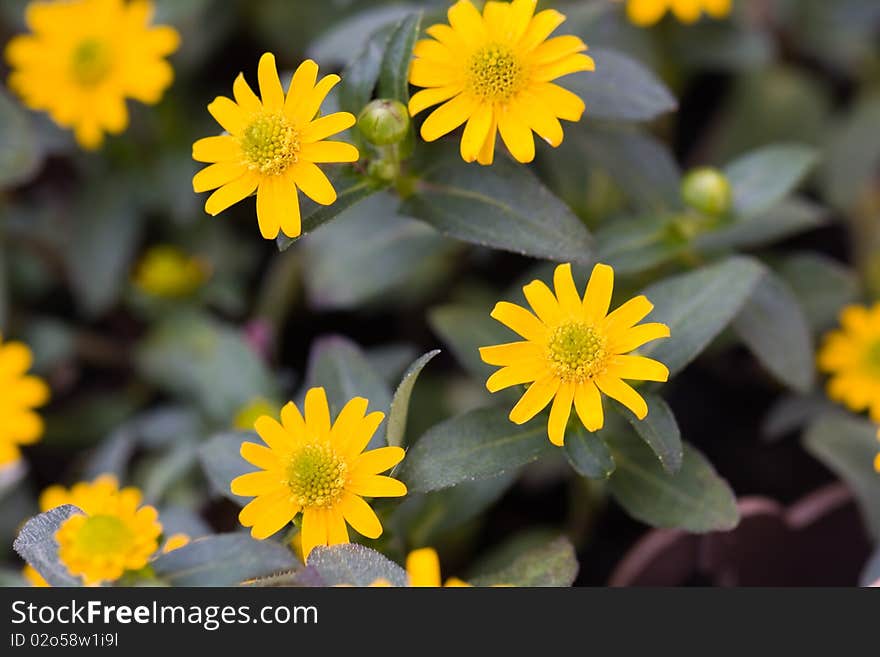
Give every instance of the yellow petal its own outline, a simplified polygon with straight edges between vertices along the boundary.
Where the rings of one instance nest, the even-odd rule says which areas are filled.
[[[243,507],[239,514],[239,520],[242,525],[246,527],[251,527],[273,508],[284,504],[286,499],[290,498],[289,491],[282,489],[266,495],[259,496]]]
[[[236,102],[243,111],[249,113],[257,113],[262,109],[262,105],[259,99],[246,81],[243,74],[239,73],[234,82],[233,87],[233,94]]]
[[[484,27],[483,19],[479,12],[469,0],[460,0],[448,9],[447,15],[450,25],[457,34],[467,43],[478,43],[486,39],[488,35]]]
[[[598,387],[601,392],[618,401],[631,410],[636,417],[640,420],[644,419],[647,415],[648,411],[647,405],[641,395],[630,386],[617,377],[610,375],[606,375],[598,378],[596,382]]]
[[[330,413],[326,393],[323,387],[315,387],[308,390],[306,394],[304,406],[305,410],[305,421],[309,437],[323,439],[329,437],[331,425],[330,420]]]
[[[204,138],[197,141],[193,144],[192,153],[193,159],[200,162],[222,162],[232,160],[239,160],[241,153],[240,148],[234,138],[228,135],[223,135]]]
[[[572,273],[572,268],[570,262],[556,266],[554,273],[554,285],[555,293],[562,311],[571,318],[580,318],[582,315],[582,300],[574,281]]]
[[[320,141],[345,130],[353,126],[356,122],[356,118],[351,113],[345,112],[337,112],[317,119],[308,124],[303,130],[301,134],[301,143],[306,144]]]
[[[605,318],[608,313],[613,292],[614,276],[613,270],[609,265],[597,264],[592,271],[583,300],[583,309],[587,322],[594,324]]]
[[[205,211],[210,215],[215,216],[229,207],[249,196],[256,190],[259,178],[250,172],[245,174],[221,187],[208,198],[205,205]]]
[[[353,494],[368,497],[399,497],[407,495],[407,488],[402,482],[394,478],[382,475],[360,475],[356,477],[354,475],[346,485],[346,490]]]
[[[586,108],[583,100],[575,94],[560,86],[552,83],[540,83],[533,86],[531,91],[545,103],[547,107],[551,109],[556,116],[564,120],[576,122],[581,119]]]
[[[396,446],[388,446],[365,452],[358,456],[353,465],[352,472],[359,474],[377,474],[383,472],[395,466],[402,461],[405,455],[405,451],[401,448]]]
[[[296,115],[297,111],[297,107],[307,99],[309,94],[314,88],[316,84],[319,69],[317,64],[312,60],[305,60],[297,69],[292,77],[285,103],[284,111],[287,116],[291,117]]]
[[[325,514],[327,519],[328,545],[335,545],[346,544],[350,541],[344,517],[341,509],[337,506],[325,510]]]
[[[464,123],[473,113],[477,109],[478,103],[477,99],[467,94],[461,94],[434,110],[422,124],[421,135],[425,141],[431,142],[454,130]]]
[[[541,343],[546,337],[548,332],[546,325],[527,309],[512,303],[503,301],[497,303],[490,316],[528,340]]]
[[[614,334],[614,332],[630,328],[639,322],[651,312],[653,305],[643,294],[626,302],[606,317],[604,323],[605,330],[609,334]]]
[[[536,280],[523,287],[524,295],[535,313],[542,322],[546,325],[552,326],[558,324],[564,316],[563,312],[556,298],[547,285],[540,280]]]
[[[460,68],[450,64],[440,64],[433,61],[422,59],[416,59],[412,61],[409,73],[409,82],[416,86],[429,88],[463,84],[463,74]]]
[[[303,123],[310,122],[316,115],[329,92],[339,83],[340,79],[338,75],[332,74],[324,77],[317,84],[306,96],[301,102],[296,105],[295,110],[290,116],[297,123]]]
[[[484,144],[493,122],[494,111],[492,106],[488,104],[482,104],[475,111],[467,121],[463,134],[460,146],[460,152],[462,159],[466,162],[472,162],[476,160],[478,155]]]
[[[254,427],[257,433],[260,437],[268,446],[271,450],[285,451],[290,450],[295,445],[292,437],[279,422],[269,416],[265,415],[258,418],[255,422]]]
[[[560,387],[560,381],[555,377],[549,376],[532,384],[511,411],[508,418],[516,424],[523,424],[533,418],[549,404]]]
[[[548,426],[548,435],[552,443],[557,446],[563,447],[566,427],[569,419],[575,392],[575,384],[571,382],[565,382],[560,385],[552,404]]]
[[[532,65],[537,66],[548,64],[564,58],[573,54],[580,53],[587,50],[587,47],[579,37],[572,35],[564,35],[547,40],[537,47],[529,56],[529,60]]]
[[[659,2],[656,0],[628,0],[627,9],[627,14],[630,20],[635,24],[641,26],[649,26],[655,24],[661,19],[668,9],[668,4],[665,2]]]
[[[534,82],[548,82],[567,75],[578,72],[590,71],[594,71],[596,66],[594,61],[590,56],[583,54],[575,54],[545,65],[538,67],[533,75]]]
[[[360,534],[368,538],[375,539],[379,537],[383,532],[383,528],[379,519],[371,507],[360,497],[347,491],[341,497],[340,507],[345,520],[350,524],[352,528]]]
[[[258,82],[263,106],[268,110],[279,110],[283,108],[284,102],[284,93],[277,70],[274,54],[268,53],[264,53],[259,61],[258,68]]]
[[[631,379],[647,381],[666,382],[669,376],[669,370],[664,364],[652,359],[641,356],[618,355],[611,358],[608,363],[608,369],[613,375],[622,379]]]
[[[531,383],[547,374],[547,368],[543,359],[533,359],[532,361],[520,363],[510,366],[506,366],[494,373],[487,379],[486,387],[489,392],[494,393],[506,388],[527,383]]]
[[[24,343],[18,342],[9,342],[5,344],[0,344],[0,376],[5,375],[10,378],[18,377],[24,373],[31,367],[33,358],[31,350]]]
[[[576,411],[578,416],[585,428],[589,431],[594,432],[600,430],[604,425],[604,414],[601,396],[599,391],[595,384],[591,381],[586,381],[578,386],[575,392],[574,401]]]
[[[617,335],[610,337],[609,348],[612,352],[621,354],[629,352],[653,340],[670,337],[670,330],[667,325],[659,323],[648,323],[634,326]]]
[[[341,449],[346,447],[357,430],[360,424],[362,424],[368,408],[369,403],[367,399],[360,397],[355,397],[348,401],[341,410],[333,423],[329,436],[331,441]],[[352,453],[352,457],[361,452]]]
[[[441,584],[441,580],[439,559],[436,551],[431,548],[422,548],[409,553],[406,562],[406,569],[410,587],[439,587]]]
[[[310,553],[316,546],[323,545],[327,545],[328,539],[328,524],[325,511],[322,508],[310,507],[303,510],[301,534],[302,538],[302,547],[304,558],[307,560]]]
[[[275,239],[283,226],[287,228],[284,233],[289,235],[289,229],[297,228],[297,232],[293,237],[299,236],[299,205],[297,195],[296,186],[290,178],[283,176],[271,176],[262,179],[258,188],[256,205],[259,228],[264,239]]]
[[[487,166],[492,164],[494,160],[495,145],[497,140],[497,119],[493,111],[493,118],[485,141],[478,155],[477,159],[478,163],[484,166]]]
[[[299,162],[293,174],[297,187],[302,190],[304,194],[320,205],[332,205],[336,200],[337,196],[332,184],[324,173],[314,164],[310,162]]]
[[[31,444],[37,442],[44,432],[44,423],[41,417],[33,412],[26,411],[15,414],[8,414],[3,418],[4,424],[3,428],[7,435],[14,442],[21,444]]]
[[[241,177],[247,172],[246,168],[237,162],[227,161],[209,165],[198,172],[193,178],[193,188],[194,192],[199,193],[215,189],[227,184]]]
[[[208,105],[208,110],[218,123],[229,133],[233,135],[240,133],[244,127],[245,119],[246,118],[240,107],[227,97],[219,96],[213,102]]]
[[[348,143],[332,141],[321,141],[303,145],[299,154],[301,159],[317,163],[345,163],[356,162],[359,158],[359,152],[356,147]]]
[[[544,103],[533,94],[524,92],[520,94],[518,101],[523,114],[527,119],[529,127],[535,132],[546,142],[554,148],[559,146],[564,138],[564,131],[559,121],[549,106]]]
[[[480,355],[483,362],[492,365],[504,366],[519,363],[524,361],[541,359],[542,353],[541,348],[532,342],[526,341],[517,342],[480,348]]]
[[[277,455],[265,446],[249,442],[243,442],[240,448],[240,455],[248,462],[259,468],[266,470],[276,469],[281,466]]]
[[[529,163],[533,161],[535,156],[535,147],[533,135],[526,118],[520,113],[516,104],[511,103],[499,112],[498,119],[499,131],[502,139],[513,157],[520,163]]]
[[[408,109],[411,116],[416,115],[429,107],[445,101],[460,93],[463,88],[461,84],[453,84],[440,87],[423,89],[414,94],[410,100]]]
[[[281,476],[275,471],[260,471],[248,473],[235,478],[231,481],[230,489],[233,494],[243,496],[258,496],[267,494],[278,490],[286,485]]]
[[[34,407],[43,405],[49,400],[50,392],[48,385],[42,379],[32,376],[26,376],[18,379],[11,387],[11,389],[0,393],[0,405],[4,399],[6,403],[16,405],[20,407]]]
[[[375,411],[365,416],[362,420],[357,422],[352,425],[349,435],[344,447],[346,458],[353,458],[362,452],[368,445],[372,437],[384,419],[385,415],[379,411]]]
[[[540,12],[534,15],[523,36],[517,45],[519,49],[525,52],[530,52],[544,41],[566,20],[565,16],[556,10],[548,9]]]

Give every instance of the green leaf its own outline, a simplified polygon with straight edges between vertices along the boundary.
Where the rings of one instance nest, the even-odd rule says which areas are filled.
[[[384,579],[393,586],[402,587],[407,585],[407,574],[401,567],[378,552],[358,544],[342,544],[328,547],[318,546],[310,554],[307,561],[308,568],[316,572],[323,586],[347,585],[365,587],[380,579]]]
[[[566,430],[564,445],[565,455],[574,470],[582,476],[593,479],[606,479],[613,473],[616,466],[611,452],[600,434],[588,431],[578,422]]]
[[[80,578],[72,576],[58,558],[58,545],[54,535],[62,524],[73,515],[82,514],[80,509],[72,505],[62,505],[32,518],[24,524],[13,544],[14,550],[30,565],[39,572],[52,587],[81,586]]]
[[[416,6],[409,4],[398,4],[389,6],[375,6],[341,20],[334,21],[333,27],[320,34],[307,48],[307,56],[324,65],[348,61],[356,58],[372,36],[383,31],[416,10]]]
[[[357,117],[367,103],[371,100],[380,75],[385,48],[388,38],[387,34],[376,33],[372,36],[363,47],[363,51],[347,65],[343,72],[339,90],[339,100],[340,110],[350,112]]]
[[[392,32],[386,47],[378,83],[378,97],[385,99],[395,99],[406,105],[409,100],[409,84],[408,80],[410,64],[412,60],[414,46],[420,31],[423,12],[418,12],[404,17],[397,24]]]
[[[215,535],[199,538],[171,552],[158,556],[151,564],[157,577],[173,586],[211,587],[236,586],[255,578],[267,576],[303,567],[291,551],[277,542],[268,540],[258,541],[243,533],[232,533]]]
[[[387,423],[386,438],[387,444],[393,446],[403,446],[405,442],[405,437],[410,399],[416,382],[421,372],[428,363],[441,352],[437,350],[432,350],[419,358],[408,368],[394,394],[391,404]]]
[[[335,218],[341,213],[381,190],[385,188],[387,184],[361,175],[353,167],[345,165],[329,171],[328,176],[337,194],[336,202],[328,206],[319,205],[301,194],[300,200],[302,223],[302,234],[294,239],[280,233],[276,241],[279,251],[285,251],[296,241],[321,225]]]
[[[780,265],[777,272],[792,290],[812,329],[816,333],[823,332],[837,325],[840,311],[858,298],[860,289],[858,278],[851,270],[839,263],[823,255],[811,252],[802,252],[793,254],[785,258]]]
[[[252,348],[248,345],[240,331],[197,313],[186,313],[173,316],[159,323],[137,349],[136,362],[142,376],[159,387],[173,394],[196,401],[209,416],[224,424],[229,424],[237,411],[255,397],[275,398],[275,384],[269,370]]]
[[[876,549],[871,557],[864,567],[860,575],[859,581],[859,585],[865,587],[875,585],[880,581],[880,549]]]
[[[676,474],[666,472],[652,451],[638,435],[631,431],[614,432],[609,441],[617,466],[609,481],[608,488],[615,499],[633,517],[654,527],[678,528],[697,533],[730,530],[738,524],[739,516],[734,495],[728,484],[720,478],[709,462],[692,446],[684,444],[682,466]]]
[[[810,426],[802,439],[807,451],[846,482],[856,497],[864,520],[875,540],[880,538],[880,477],[873,467],[874,460],[880,448],[877,438],[877,426],[868,421],[838,412],[823,415]]]
[[[564,78],[560,84],[582,98],[587,103],[587,111],[584,120],[601,120],[635,122],[650,121],[664,114],[678,109],[676,101],[670,92],[654,74],[634,59],[610,49],[594,48],[589,53],[596,62],[596,71],[580,73]]]
[[[4,90],[0,90],[0,189],[10,188],[28,182],[37,174],[44,157],[43,149],[29,117],[21,108]]]
[[[498,157],[492,167],[481,167],[463,162],[457,150],[446,149],[444,154],[433,155],[430,166],[425,170],[415,192],[402,205],[402,213],[427,222],[443,234],[471,243],[553,261],[590,263],[593,259],[593,241],[586,228],[567,206],[550,192],[528,169],[504,157]]]
[[[602,226],[596,233],[598,260],[612,266],[617,274],[633,274],[648,270],[671,261],[684,251],[687,245],[681,238],[676,238],[670,229],[675,217],[667,214],[652,214],[633,217],[620,217]]]
[[[734,199],[734,213],[740,217],[753,217],[766,212],[796,189],[818,162],[818,153],[813,147],[792,144],[768,146],[741,157],[724,169],[733,189]]]
[[[546,423],[540,419],[518,427],[508,420],[509,408],[486,408],[469,412],[438,424],[427,431],[409,450],[398,475],[413,492],[426,492],[442,489],[464,482],[496,476],[534,461],[554,449],[547,437]]]
[[[354,397],[363,397],[369,401],[369,409],[381,411],[388,414],[391,403],[391,393],[382,378],[375,372],[359,347],[347,339],[339,336],[331,336],[318,339],[312,348],[306,380],[306,388],[321,387],[325,389],[330,407],[331,417],[335,418],[345,405]],[[367,449],[373,449],[384,445],[385,430],[383,421],[374,435]]]
[[[574,583],[579,567],[573,546],[568,539],[561,537],[548,543],[524,552],[505,568],[494,573],[475,578],[469,582],[475,586],[558,587],[569,587]]]
[[[416,298],[441,282],[451,269],[453,254],[460,249],[460,243],[444,238],[425,223],[397,215],[398,199],[385,192],[376,194],[341,214],[330,224],[310,236],[302,242],[304,261],[302,272],[312,307],[319,309],[342,309],[359,308],[365,305],[395,304]]]
[[[446,305],[431,309],[428,314],[428,323],[433,331],[451,351],[461,365],[478,381],[483,382],[494,372],[496,368],[483,362],[479,354],[480,347],[507,343],[515,339],[512,332],[494,319],[490,317],[488,309],[476,309],[461,305]]]
[[[741,310],[765,272],[764,266],[751,258],[735,256],[717,264],[665,279],[650,286],[643,292],[656,307],[648,320],[668,324],[672,337],[653,342],[640,349],[641,354],[659,360],[668,366],[671,377],[679,372],[701,353]]]
[[[875,90],[859,100],[838,126],[832,126],[826,158],[822,165],[821,180],[825,198],[838,209],[849,212],[859,201],[876,178],[876,172],[880,163],[880,142],[877,138],[877,127],[880,123],[880,95]]]
[[[779,381],[796,391],[807,393],[812,389],[815,377],[814,360],[815,349],[809,326],[797,299],[786,283],[772,272],[766,271],[732,325],[734,330],[757,358]]]
[[[654,452],[665,470],[670,474],[674,474],[681,469],[683,457],[683,447],[680,431],[675,417],[665,400],[656,394],[650,393],[641,393],[648,406],[648,414],[644,420],[638,420],[630,411],[614,403],[613,407],[620,412],[631,425],[636,432]]]
[[[243,442],[261,442],[258,436],[253,432],[230,432],[217,435],[199,447],[199,459],[203,470],[208,480],[215,492],[222,495],[242,507],[252,499],[248,497],[244,497],[233,494],[230,489],[231,481],[242,474],[256,471],[255,467],[243,459],[240,454],[240,449]]]

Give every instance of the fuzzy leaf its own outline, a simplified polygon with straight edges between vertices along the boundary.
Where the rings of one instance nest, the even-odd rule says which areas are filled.
[[[558,587],[568,587],[573,584],[579,569],[573,545],[568,539],[561,537],[548,543],[528,550],[516,558],[505,568],[496,572],[473,579],[470,583],[476,586]]]
[[[394,394],[391,404],[387,423],[386,438],[387,445],[398,446],[403,446],[405,442],[405,436],[410,399],[416,382],[421,372],[428,363],[439,354],[441,350],[433,350],[423,355],[408,368]]]
[[[61,525],[72,516],[83,512],[73,505],[62,505],[34,517],[27,521],[20,531],[13,544],[14,550],[29,564],[40,573],[52,587],[82,586],[80,579],[70,574],[65,566],[60,563],[58,556],[58,545],[55,539],[55,534]]]
[[[240,475],[250,472],[257,471],[255,467],[243,459],[240,455],[240,449],[243,442],[261,443],[259,438],[254,432],[232,432],[216,435],[199,447],[199,458],[202,468],[212,487],[216,493],[220,494],[241,506],[245,505],[252,498],[235,495],[230,490],[231,481]]]
[[[574,470],[582,476],[593,479],[607,479],[613,472],[616,467],[613,456],[605,442],[599,433],[590,433],[579,423],[566,431],[564,446],[565,455]]]
[[[815,149],[807,146],[791,144],[768,146],[741,157],[727,167],[725,172],[733,189],[734,199],[734,213],[740,217],[752,217],[766,212],[796,189],[818,162],[818,155]]]
[[[384,579],[393,586],[401,587],[407,585],[407,574],[401,567],[376,551],[357,544],[344,544],[327,547],[321,546],[314,548],[307,560],[308,567],[316,572],[324,586],[347,585],[365,587],[380,579]]]
[[[395,99],[406,105],[409,100],[409,86],[408,77],[415,43],[420,31],[422,16],[422,12],[418,12],[406,16],[399,21],[392,32],[386,47],[378,83],[378,97],[385,99]]]
[[[675,417],[665,400],[656,394],[648,393],[642,393],[649,410],[647,417],[643,420],[638,420],[630,411],[615,403],[614,408],[620,412],[629,422],[637,433],[654,452],[667,472],[673,475],[681,469],[683,455],[683,448],[680,431]]]

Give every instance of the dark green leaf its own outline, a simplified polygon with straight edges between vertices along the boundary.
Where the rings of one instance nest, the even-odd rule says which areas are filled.
[[[744,257],[732,257],[720,263],[705,267],[692,272],[665,279],[647,288],[644,293],[655,307],[648,321],[665,323],[670,327],[672,337],[653,342],[640,349],[640,354],[657,359],[667,365],[671,376],[679,372],[705,349],[712,340],[729,324],[742,308],[765,272],[765,268],[757,261]]]
[[[423,435],[408,452],[399,475],[412,492],[426,492],[442,489],[464,482],[496,476],[534,461],[554,448],[548,440],[545,421],[539,419],[521,426],[511,423],[508,418],[509,408],[487,408],[469,412],[436,425]]]
[[[463,162],[458,152],[446,149],[445,154],[433,158],[417,187],[416,192],[403,203],[402,212],[430,224],[443,234],[480,245],[556,261],[593,262],[592,238],[586,228],[565,204],[557,198],[526,168],[500,156],[492,167],[481,167]]]
[[[180,548],[159,556],[151,563],[157,578],[175,586],[211,587],[236,586],[255,578],[268,576],[281,572],[300,568],[301,564],[290,550],[277,542],[268,540],[258,541],[243,533],[234,533],[209,536],[197,539]]]
[[[80,509],[72,505],[62,505],[32,518],[24,524],[13,544],[13,548],[24,560],[41,574],[51,587],[82,586],[80,579],[71,575],[58,558],[58,545],[55,539],[55,534],[62,524],[73,515],[82,514]]]
[[[387,444],[393,446],[404,446],[405,438],[410,399],[416,382],[421,372],[428,363],[439,354],[441,350],[433,350],[423,355],[408,368],[394,394],[391,404],[387,423],[386,440]]]
[[[734,213],[741,218],[753,217],[768,211],[795,190],[818,162],[818,154],[814,148],[802,145],[776,145],[766,147],[745,155],[726,167],[725,172],[732,186],[734,195]]]
[[[598,260],[612,266],[617,274],[633,274],[648,270],[671,261],[684,251],[687,245],[681,238],[676,239],[670,229],[675,217],[671,215],[660,214],[639,216],[630,218],[619,218],[607,223],[596,232]]]
[[[804,436],[803,441],[807,450],[848,484],[856,497],[865,522],[875,539],[880,539],[880,477],[873,467],[874,460],[880,448],[877,438],[877,426],[865,420],[838,412],[823,415],[811,425]]]
[[[4,90],[0,90],[0,189],[9,188],[27,182],[35,176],[42,163],[44,155],[41,145],[29,117],[22,109]]]
[[[252,498],[235,495],[230,490],[231,481],[242,474],[255,471],[255,467],[243,459],[240,454],[240,449],[243,442],[261,443],[259,438],[254,432],[231,432],[217,435],[213,437],[199,448],[199,458],[203,470],[215,493],[220,494],[241,506],[249,502]]]
[[[470,583],[476,586],[558,587],[567,587],[573,584],[579,569],[573,545],[568,539],[561,537],[544,545],[528,550],[515,559],[510,565],[499,571],[473,579]]]
[[[648,405],[648,414],[644,420],[639,420],[629,411],[618,405],[613,405],[629,422],[638,434],[655,453],[666,472],[674,474],[680,470],[683,457],[683,448],[680,431],[675,417],[665,400],[654,393],[641,393]]]
[[[576,472],[582,476],[593,479],[607,479],[613,472],[616,466],[612,454],[600,434],[587,431],[581,424],[577,423],[566,431],[564,446],[565,455],[569,462]]]
[[[389,6],[374,6],[337,22],[334,26],[321,34],[308,46],[307,53],[309,57],[325,65],[361,59],[359,55],[369,39],[417,9],[413,4],[396,4]]]
[[[809,326],[797,300],[786,283],[768,270],[760,280],[746,303],[732,324],[733,328],[747,346],[770,372],[781,382],[796,391],[807,393],[812,389],[814,381],[814,346]]]
[[[307,561],[307,566],[317,572],[323,586],[345,585],[366,587],[378,580],[384,580],[393,586],[401,587],[407,585],[407,574],[401,567],[378,552],[357,544],[343,544],[329,547],[319,546],[312,551]]]
[[[386,47],[378,83],[378,97],[385,99],[395,99],[406,105],[409,100],[409,85],[408,81],[409,71],[414,46],[419,34],[422,20],[422,11],[405,16],[398,22],[391,34]]]
[[[696,533],[730,530],[738,524],[739,516],[733,492],[702,454],[688,444],[684,445],[681,469],[674,475],[665,471],[653,452],[638,435],[631,431],[615,433],[609,441],[617,466],[608,483],[611,494],[631,516],[652,526],[683,529]]]
[[[431,309],[427,317],[431,328],[450,350],[459,362],[477,381],[484,382],[496,368],[486,364],[480,359],[479,347],[503,344],[516,339],[511,331],[495,320],[491,318],[487,309],[475,309],[460,305],[448,305]]]
[[[792,254],[782,262],[777,272],[787,283],[795,295],[813,331],[817,333],[828,330],[837,324],[840,311],[859,297],[859,282],[857,277],[851,270],[839,263],[825,256],[810,252]]]

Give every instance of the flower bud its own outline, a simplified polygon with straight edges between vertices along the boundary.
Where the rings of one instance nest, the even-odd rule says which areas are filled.
[[[723,173],[713,168],[704,167],[693,170],[687,174],[682,182],[681,188],[683,200],[687,206],[703,214],[714,217],[719,217],[725,215],[731,210],[733,201],[732,189],[729,182]]]
[[[360,113],[357,124],[360,131],[367,141],[377,146],[386,146],[399,143],[405,139],[409,130],[410,121],[407,108],[401,103],[395,100],[378,99],[371,102]]]

